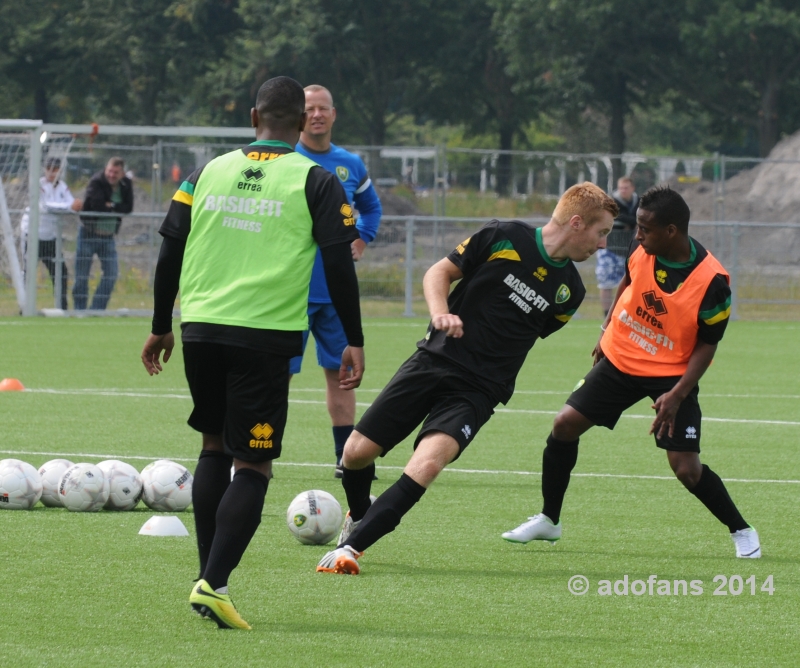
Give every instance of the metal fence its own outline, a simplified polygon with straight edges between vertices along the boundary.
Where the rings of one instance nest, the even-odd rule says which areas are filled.
[[[745,222],[700,221],[691,223],[691,234],[721,261],[730,274],[733,295],[732,318],[800,319],[800,224]],[[364,313],[368,315],[423,315],[427,313],[422,294],[422,278],[426,270],[484,224],[485,219],[415,216],[384,216],[378,234],[357,266]],[[160,244],[157,230],[163,218],[163,212],[126,215],[117,240],[120,274],[109,308],[133,314],[149,314],[152,306],[152,280]],[[65,215],[61,235],[64,261],[72,286],[78,225],[76,215]],[[589,294],[580,314],[589,317],[599,317],[601,312],[595,288],[594,257],[577,265]],[[39,269],[37,309],[56,308],[60,302],[59,281],[52,287],[45,271]],[[99,263],[95,259],[92,288],[98,283]],[[535,225],[544,224],[548,218],[534,218],[527,221]]]
[[[572,184],[588,180],[612,190],[612,159],[618,158],[640,192],[653,184],[667,182],[681,191],[693,211],[692,234],[721,260],[732,275],[734,317],[800,318],[800,225],[792,197],[800,197],[800,188],[785,188],[792,173],[800,174],[800,161],[739,159],[720,155],[700,157],[584,154],[421,147],[381,147],[347,146],[362,157],[383,195],[405,204],[412,215],[384,215],[378,235],[357,266],[365,314],[423,314],[421,281],[423,272],[491,217],[511,217],[503,207],[510,202],[521,203],[516,217],[538,224],[545,222],[559,195]],[[75,133],[63,176],[77,197],[92,174],[102,168],[110,156],[122,156],[135,184],[135,213],[125,217],[117,240],[120,274],[109,308],[147,313],[152,305],[152,279],[161,238],[156,233],[176,186],[193,170],[252,138],[252,129],[110,127],[94,137],[89,126],[42,126],[16,128],[17,135],[37,139],[13,144],[29,146],[21,166],[10,167],[2,174],[4,186],[29,199],[26,188],[39,180],[42,159],[57,133]],[[48,276],[40,264],[28,284],[30,314],[58,303]],[[78,221],[75,214],[63,216],[61,242],[65,267],[72,282]],[[579,266],[589,292],[583,314],[599,315],[593,258]],[[0,315],[19,312],[9,275],[0,276]],[[20,263],[37,266],[35,254],[23,257],[24,245],[19,237],[20,203],[9,211]],[[0,133],[14,134],[14,125],[0,120]],[[90,285],[96,286],[99,270],[96,260]],[[779,197],[773,192],[782,185],[788,193]],[[502,185],[507,196],[497,197]],[[537,204],[525,210],[526,201]]]

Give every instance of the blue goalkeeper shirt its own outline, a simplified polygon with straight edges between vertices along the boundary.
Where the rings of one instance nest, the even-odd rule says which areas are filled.
[[[343,186],[350,203],[359,213],[356,228],[362,240],[369,243],[376,237],[382,212],[381,204],[364,164],[359,156],[333,144],[328,151],[322,152],[315,151],[298,141],[296,151],[306,156],[328,171],[336,174]],[[309,295],[309,303],[331,303],[320,252],[318,249],[312,272]]]

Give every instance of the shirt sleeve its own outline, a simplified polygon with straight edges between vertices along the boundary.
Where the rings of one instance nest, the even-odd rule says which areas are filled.
[[[107,212],[105,192],[100,179],[102,173],[98,173],[93,176],[87,185],[83,202],[82,211]]]
[[[368,243],[372,242],[377,234],[382,214],[382,207],[376,191],[372,184],[370,179],[366,176],[366,181],[357,189],[354,195],[354,204],[360,215],[356,225],[358,231],[361,238]]]
[[[555,304],[555,314],[544,324],[542,331],[539,336],[543,339],[563,328],[571,319],[577,311],[584,299],[586,294],[586,289],[576,269],[573,267],[574,272],[570,281],[570,297],[563,305]]]
[[[163,239],[154,275],[154,313],[151,328],[151,332],[156,335],[161,335],[172,331],[172,314],[179,289],[180,278],[186,243],[184,240],[165,235]]]
[[[731,289],[724,275],[717,274],[710,284],[703,298],[698,315],[698,338],[707,344],[714,345],[722,339],[729,320],[731,305]]]
[[[46,211],[51,212],[60,212],[69,211],[73,203],[74,198],[67,185],[61,180],[53,191],[53,198],[44,202]]]
[[[338,315],[350,346],[363,347],[364,343],[361,320],[358,282],[349,244],[333,244],[320,249],[326,280],[329,288],[331,300]]]
[[[356,226],[355,214],[348,200],[344,189],[337,176],[321,167],[315,166],[309,170],[305,188],[307,202],[313,223],[312,232],[314,238],[320,248],[343,242],[351,242],[358,238]]]
[[[449,254],[448,259],[456,265],[465,276],[476,270],[478,266],[486,262],[491,254],[492,247],[506,239],[500,230],[498,221],[494,220],[486,224],[471,237],[464,240]]]
[[[191,227],[191,215],[194,198],[194,190],[202,170],[202,167],[191,174],[183,181],[173,197],[165,218],[158,232],[163,236],[185,241],[188,237]]]
[[[126,177],[119,182],[122,201],[113,205],[112,210],[116,213],[126,214],[133,212],[134,203],[133,186],[131,181]]]

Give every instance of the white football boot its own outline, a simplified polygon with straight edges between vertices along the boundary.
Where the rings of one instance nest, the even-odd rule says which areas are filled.
[[[348,509],[341,531],[337,540],[337,545],[340,545],[345,542],[350,535],[360,523],[363,520],[356,521],[352,520],[349,510]],[[373,495],[370,495],[370,500],[371,504],[375,502],[377,496]]]
[[[551,545],[561,538],[562,532],[561,523],[554,525],[548,517],[541,513],[529,518],[529,520],[518,527],[502,534],[502,538],[508,541],[518,543],[527,543],[534,540],[544,540],[549,541]]]
[[[737,558],[749,558],[753,559],[761,557],[761,548],[758,534],[752,526],[730,534],[735,545]]]
[[[316,567],[316,572],[320,572],[357,575],[360,573],[360,567],[357,560],[361,557],[363,553],[358,552],[349,546],[343,546],[325,554]]]

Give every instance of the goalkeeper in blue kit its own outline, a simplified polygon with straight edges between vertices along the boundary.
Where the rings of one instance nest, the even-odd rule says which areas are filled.
[[[381,204],[361,157],[331,143],[332,127],[336,118],[336,111],[330,91],[322,86],[311,85],[304,88],[306,102],[305,109],[307,116],[305,127],[296,146],[296,150],[336,176],[344,188],[351,210],[348,215],[359,236],[351,245],[353,261],[359,261],[366,247],[376,237],[382,212]],[[309,330],[304,333],[303,351],[307,343],[309,331],[314,335],[318,363],[325,373],[327,406],[331,418],[336,462],[335,477],[341,478],[341,459],[344,445],[353,429],[356,404],[355,392],[339,389],[339,375],[342,353],[347,345],[347,339],[341,322],[332,303],[322,264],[322,258],[318,252],[312,272],[308,308]],[[300,373],[303,356],[291,359],[290,374]],[[354,207],[360,216],[355,218]]]

